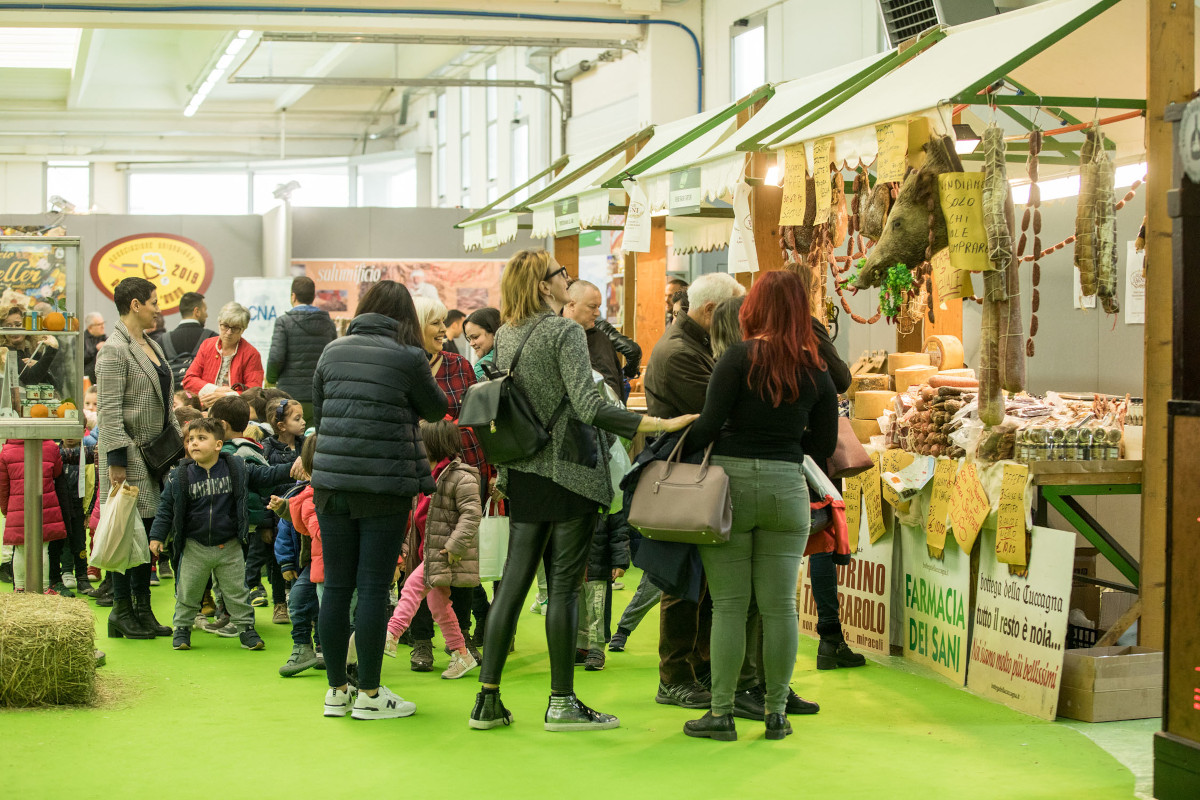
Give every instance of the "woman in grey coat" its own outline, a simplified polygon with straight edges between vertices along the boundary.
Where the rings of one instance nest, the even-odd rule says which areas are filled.
[[[146,279],[133,277],[122,280],[113,293],[120,320],[97,357],[99,468],[98,498],[103,510],[111,487],[126,482],[138,488],[137,510],[149,532],[161,494],[161,483],[149,473],[138,446],[148,444],[170,424],[179,432],[179,423],[171,411],[174,389],[170,368],[162,348],[147,335],[154,327],[158,304],[155,286]],[[150,562],[120,573],[111,573],[114,603],[108,622],[109,637],[145,639],[171,635],[171,628],[159,624],[152,613],[150,598]]]
[[[480,691],[469,721],[471,728],[486,729],[511,723],[512,717],[499,698],[499,683],[520,610],[541,561],[546,560],[549,598],[546,625],[551,671],[551,695],[545,717],[545,730],[558,731],[617,728],[617,717],[596,712],[579,701],[573,691],[577,599],[599,510],[612,504],[612,486],[608,470],[609,431],[630,438],[638,432],[678,431],[696,418],[694,414],[667,420],[640,416],[604,402],[594,384],[584,330],[578,323],[558,315],[567,300],[567,271],[543,251],[521,251],[510,259],[501,278],[501,311],[506,324],[495,334],[496,367],[506,371],[524,342],[514,379],[552,435],[549,443],[533,456],[500,467],[498,487],[510,500],[510,540],[505,572],[487,621]]]

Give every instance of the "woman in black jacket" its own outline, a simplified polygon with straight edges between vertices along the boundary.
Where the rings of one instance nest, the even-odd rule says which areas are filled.
[[[415,495],[433,492],[435,487],[421,441],[418,420],[437,421],[447,413],[447,401],[430,372],[410,294],[403,285],[386,279],[373,286],[361,299],[347,336],[328,344],[318,361],[313,383],[314,422],[319,433],[311,478],[324,555],[325,581],[319,623],[330,688],[325,697],[324,715],[374,719],[401,717],[413,714],[417,708],[379,683],[386,631],[388,586],[393,577]],[[357,588],[358,596],[354,628],[358,654],[359,676],[357,699],[346,678],[346,658],[350,636],[349,614],[351,597]]]

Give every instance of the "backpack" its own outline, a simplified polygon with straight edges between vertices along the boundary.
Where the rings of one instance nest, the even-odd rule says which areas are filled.
[[[188,353],[182,353],[176,350],[173,343],[171,332],[163,335],[161,343],[176,386],[182,386],[182,381],[203,342],[207,340],[202,334],[193,349]]]

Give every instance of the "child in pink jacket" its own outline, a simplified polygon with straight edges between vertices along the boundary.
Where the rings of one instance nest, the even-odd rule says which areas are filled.
[[[9,439],[0,450],[0,508],[5,518],[3,543],[14,547],[13,569],[14,573],[14,587],[17,592],[24,592],[26,584],[24,525],[25,509],[24,440]],[[60,449],[54,441],[46,440],[42,442],[42,462],[41,479],[43,544],[42,567],[42,587],[48,587],[49,575],[49,561],[48,542],[66,539],[66,529],[54,484],[63,471]],[[47,589],[46,594],[56,594]]]

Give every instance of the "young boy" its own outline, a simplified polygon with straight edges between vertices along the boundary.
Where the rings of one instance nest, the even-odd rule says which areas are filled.
[[[263,467],[222,452],[225,433],[222,423],[213,419],[199,419],[188,424],[185,434],[187,457],[169,474],[150,533],[150,552],[161,555],[169,537],[177,566],[173,645],[175,650],[191,650],[191,627],[200,606],[201,597],[210,575],[215,576],[231,615],[231,623],[216,633],[225,637],[239,636],[243,648],[261,651],[265,644],[254,628],[254,614],[243,582],[244,564],[240,543],[248,537],[247,486],[267,488],[287,479],[291,466]]]
[[[266,568],[272,591],[273,608],[273,622],[277,624],[289,624],[286,595],[286,585],[273,552],[276,518],[268,510],[267,503],[272,493],[282,494],[290,484],[285,484],[273,492],[269,489],[257,493],[252,487],[247,497],[247,508],[251,533],[245,552],[245,585],[250,594],[251,605],[258,607],[267,605],[267,596],[262,584],[262,569]],[[237,395],[228,395],[215,402],[210,408],[209,417],[223,423],[225,433],[223,451],[241,458],[248,464],[268,465],[262,446],[257,442],[242,436],[250,421],[251,404]]]

